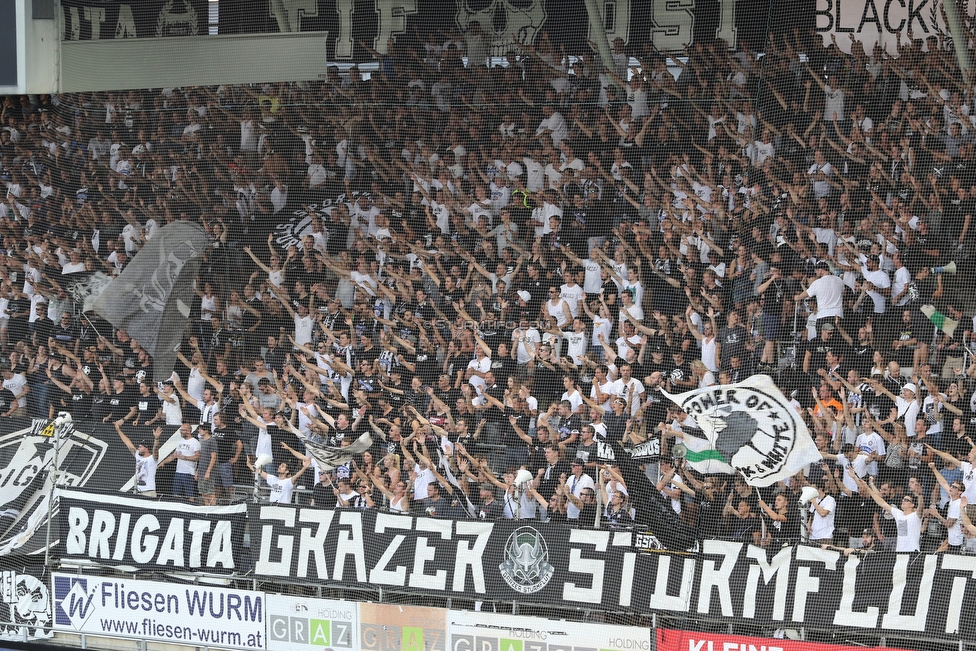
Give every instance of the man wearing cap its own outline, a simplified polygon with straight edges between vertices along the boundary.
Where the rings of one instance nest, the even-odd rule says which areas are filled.
[[[858,555],[865,555],[877,552],[876,545],[876,539],[874,531],[869,528],[864,528],[861,534],[859,543],[860,547],[840,547],[828,544],[821,545],[821,548],[843,552],[845,556],[849,556],[853,554]]]
[[[843,280],[839,277],[832,274],[828,263],[822,261],[817,264],[815,269],[816,279],[810,284],[806,290],[794,296],[794,300],[798,302],[810,298],[816,298],[818,308],[816,313],[818,326],[823,325],[825,318],[833,321],[834,317],[844,318],[843,301],[845,286]]]
[[[567,477],[566,484],[569,494],[574,496],[579,500],[586,489],[595,490],[595,483],[592,477],[588,474],[584,472],[585,464],[583,459],[576,457],[571,462],[571,475]],[[573,521],[577,521],[581,514],[581,510],[574,500],[570,499],[567,505],[567,519]]]
[[[909,438],[916,436],[916,422],[919,417],[922,403],[918,396],[918,391],[915,382],[918,378],[914,375],[911,382],[903,386],[899,395],[895,395],[885,387],[885,385],[873,379],[866,379],[867,383],[873,387],[877,393],[885,395],[893,401],[897,410],[897,420],[903,421],[906,433]]]
[[[130,452],[134,454],[136,463],[134,492],[143,497],[155,498],[157,496],[156,489],[156,472],[158,465],[158,457],[162,427],[156,427],[153,431],[153,441],[141,440],[138,444],[134,444],[131,440],[122,430],[119,422],[115,422],[115,428],[122,442]]]

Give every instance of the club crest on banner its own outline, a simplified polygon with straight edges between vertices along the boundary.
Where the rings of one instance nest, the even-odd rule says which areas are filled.
[[[511,588],[523,594],[531,594],[542,590],[550,581],[554,573],[554,568],[548,561],[548,548],[541,533],[532,527],[520,527],[511,534],[505,546],[505,560],[499,567],[502,577]]]

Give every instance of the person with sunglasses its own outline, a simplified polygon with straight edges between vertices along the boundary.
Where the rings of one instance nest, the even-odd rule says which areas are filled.
[[[868,484],[869,493],[876,503],[884,510],[892,515],[897,525],[897,535],[896,552],[918,552],[920,548],[920,541],[922,529],[922,514],[918,507],[916,494],[904,494],[899,509],[886,502],[875,485],[873,477],[869,477]],[[864,483],[862,479],[858,479],[859,486]]]

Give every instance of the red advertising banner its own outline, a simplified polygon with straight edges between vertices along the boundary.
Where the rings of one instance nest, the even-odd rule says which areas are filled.
[[[872,651],[869,647],[859,647],[797,641],[785,639],[765,638],[665,629],[657,629],[657,651]]]

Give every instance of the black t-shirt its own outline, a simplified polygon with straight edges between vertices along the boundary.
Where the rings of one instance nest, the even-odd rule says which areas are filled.
[[[151,419],[160,410],[160,402],[157,396],[152,394],[144,396],[140,393],[135,393],[134,403],[138,411],[138,421],[142,424]]]
[[[719,333],[718,339],[721,344],[721,357],[720,364],[722,368],[727,368],[729,360],[732,356],[736,356],[743,357],[746,350],[745,346],[749,339],[748,333],[743,326],[738,325],[731,328],[727,326],[722,328]]]
[[[113,421],[122,418],[128,414],[131,409],[137,402],[136,394],[131,389],[127,388],[120,393],[108,396],[106,401],[109,406],[108,412],[111,414]]]
[[[762,294],[763,300],[763,313],[774,316],[781,316],[784,300],[786,297],[787,285],[785,280],[774,280],[766,289]]]
[[[81,391],[75,391],[71,394],[62,394],[61,404],[72,416],[74,420],[81,420],[87,417],[92,412],[93,402],[93,397],[91,393],[85,393]]]
[[[501,502],[497,500],[493,500],[489,503],[483,503],[477,511],[477,515],[479,519],[488,520],[498,520],[502,518],[504,512],[504,508]]]
[[[501,358],[496,354],[491,360],[491,369],[498,383],[503,386],[507,386],[508,378],[516,372],[516,362],[508,356]]]
[[[671,369],[669,372],[668,376],[672,384],[672,390],[675,391],[682,390],[680,391],[688,390],[688,387],[677,383],[682,382],[687,382],[692,376],[691,368],[689,363],[685,362],[679,365],[672,365]]]
[[[847,360],[849,347],[843,339],[835,333],[825,341],[820,337],[809,341],[805,344],[806,352],[811,352],[811,358],[809,366],[810,372],[814,372],[819,368],[826,368],[826,354],[830,351]]]
[[[214,429],[212,437],[217,440],[217,463],[227,463],[236,454],[236,444],[240,439],[237,431],[228,427],[221,429]]]
[[[420,377],[425,385],[433,384],[436,380],[440,372],[440,366],[437,361],[436,356],[433,352],[422,350],[418,350],[414,356],[415,374]],[[452,403],[447,403],[452,407]]]

